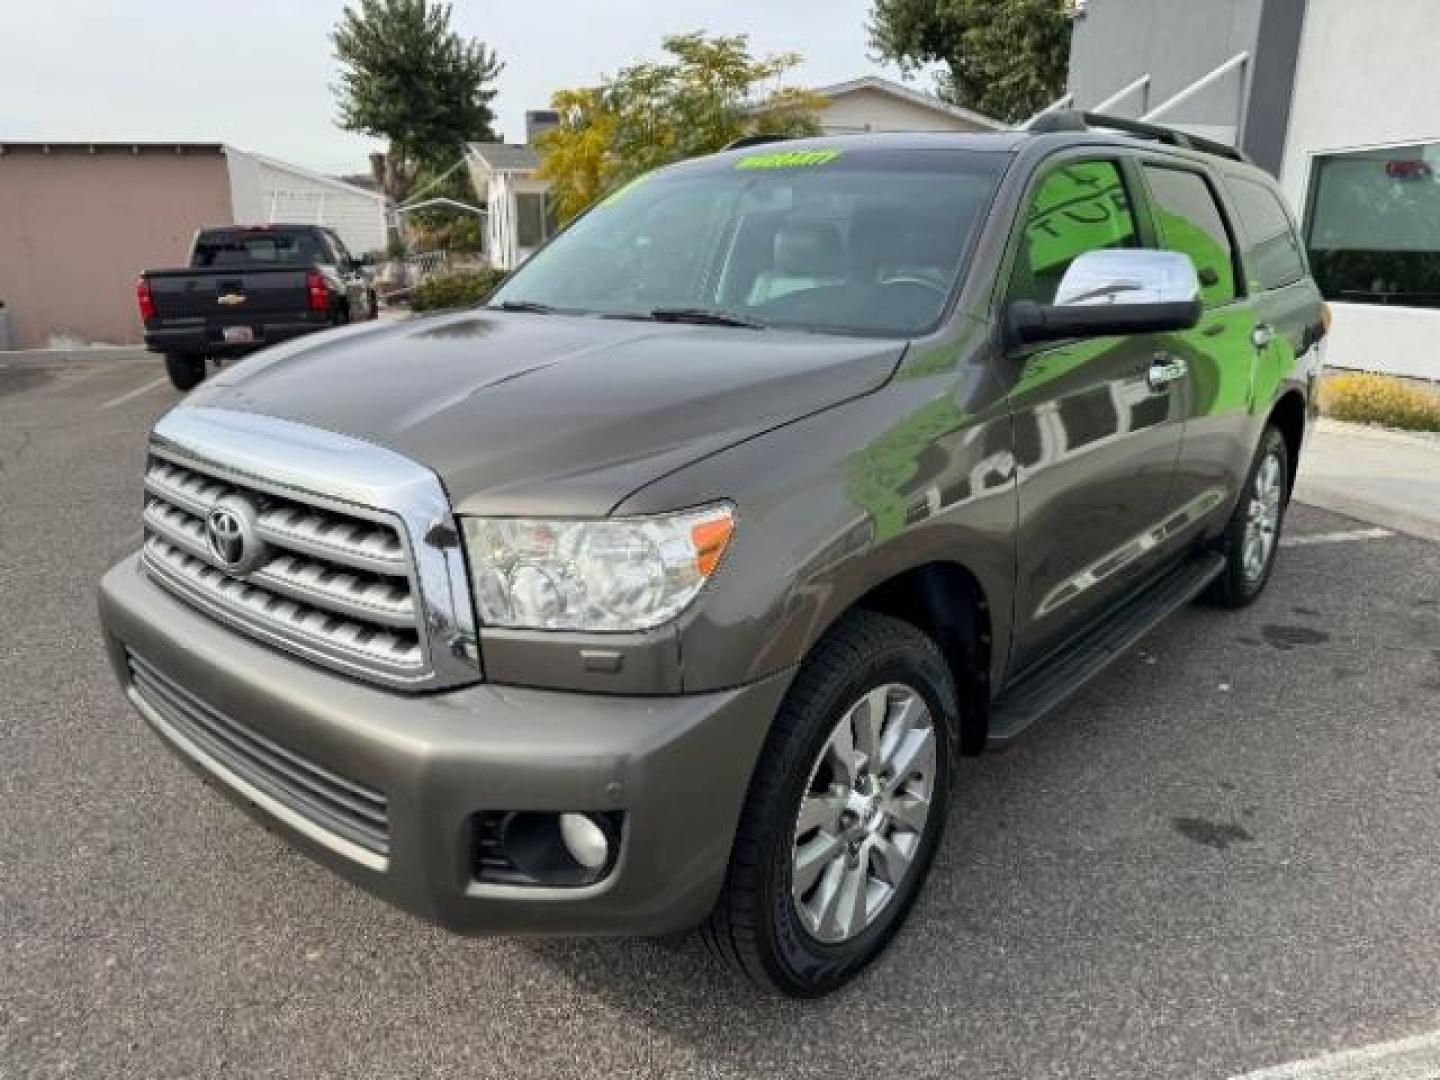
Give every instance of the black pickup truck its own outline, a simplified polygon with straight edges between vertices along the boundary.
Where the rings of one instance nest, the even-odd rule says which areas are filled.
[[[144,271],[135,287],[148,350],[164,354],[169,375],[176,388],[188,390],[204,379],[207,361],[244,355],[262,347],[319,330],[376,316],[376,300],[361,265],[332,230],[314,225],[270,225],[210,227],[196,232],[187,268]]]

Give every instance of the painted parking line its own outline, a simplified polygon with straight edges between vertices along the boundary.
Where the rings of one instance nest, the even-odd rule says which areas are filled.
[[[134,399],[168,382],[168,376],[161,376],[139,387],[99,405],[99,410],[106,410]]]
[[[1432,1032],[1424,1035],[1332,1054],[1264,1069],[1237,1076],[1231,1080],[1435,1080],[1440,1077],[1440,1032]]]
[[[1340,543],[1387,538],[1395,535],[1392,531],[1377,527],[1318,534],[1291,536],[1283,537],[1280,542],[1281,547],[1294,547]]]

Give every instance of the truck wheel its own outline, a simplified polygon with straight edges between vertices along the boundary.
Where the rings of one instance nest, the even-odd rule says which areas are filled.
[[[1280,431],[1271,424],[1263,433],[1257,455],[1236,508],[1221,540],[1220,550],[1226,559],[1225,568],[1203,596],[1207,602],[1219,607],[1238,608],[1248,605],[1260,595],[1269,579],[1277,555],[1287,502],[1289,466],[1287,445]]]
[[[842,986],[879,955],[904,921],[928,873],[945,822],[957,723],[957,695],[948,667],[935,643],[908,623],[876,613],[858,612],[846,616],[810,653],[775,718],[748,791],[722,893],[702,932],[712,951],[763,987],[796,997],[818,997]]]
[[[206,361],[204,357],[181,355],[165,355],[166,368],[171,382],[178,390],[187,391],[195,387],[206,377]]]

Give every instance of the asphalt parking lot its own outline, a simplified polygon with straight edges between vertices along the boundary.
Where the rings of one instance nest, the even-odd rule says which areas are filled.
[[[144,432],[174,398],[154,357],[108,354],[101,359],[0,362],[0,608],[7,616],[0,689],[0,1076],[195,1077],[853,1077],[1224,1077],[1331,1050],[1430,1032],[1440,1019],[1440,547],[1297,505],[1282,558],[1267,595],[1242,614],[1193,609],[1159,630],[1012,752],[964,762],[950,830],[927,892],[889,955],[860,983],[818,1004],[773,1000],[732,980],[695,941],[460,940],[401,915],[313,865],[216,796],[160,747],[123,702],[103,658],[94,615],[94,582],[137,533]]]

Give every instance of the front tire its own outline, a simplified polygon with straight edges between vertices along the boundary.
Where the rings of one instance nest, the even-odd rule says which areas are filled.
[[[202,382],[206,374],[206,359],[203,357],[166,354],[165,359],[166,370],[170,380],[176,389],[183,391],[191,390]]]
[[[935,642],[906,622],[869,611],[847,615],[810,653],[775,719],[750,785],[721,896],[702,932],[713,952],[761,986],[795,997],[816,997],[840,988],[875,959],[902,925],[923,884],[943,831],[948,804],[957,725],[957,695],[950,672]]]
[[[1287,445],[1281,431],[1269,424],[1262,435],[1260,446],[1238,503],[1222,537],[1220,549],[1226,560],[1225,567],[1205,594],[1205,600],[1216,606],[1235,609],[1249,605],[1261,594],[1271,575],[1277,554],[1288,501],[1290,464]]]

